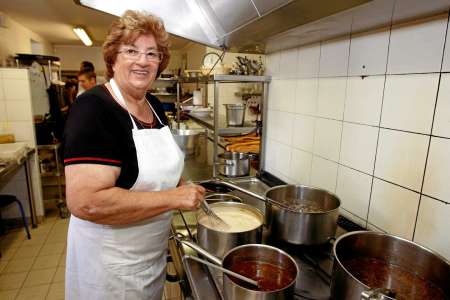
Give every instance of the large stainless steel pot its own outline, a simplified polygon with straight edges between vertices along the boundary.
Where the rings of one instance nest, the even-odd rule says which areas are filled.
[[[246,105],[244,104],[239,103],[237,104],[223,104],[226,108],[226,118],[227,126],[236,126],[240,127],[244,125],[245,115]]]
[[[267,190],[265,195],[266,201],[266,222],[271,237],[294,244],[312,245],[325,243],[335,236],[339,211],[340,201],[337,196],[325,190],[301,185],[280,185]]]
[[[263,224],[263,216],[259,210],[249,205],[236,202],[220,202],[209,205],[211,209],[222,207],[232,208],[238,210],[244,210],[248,213],[252,214],[261,220],[261,225],[251,230],[236,232],[225,232],[218,229],[212,229],[205,226],[199,221],[197,225],[197,238],[199,245],[215,256],[222,258],[229,250],[239,245],[248,244],[260,243],[262,238]],[[197,213],[197,220],[198,220],[206,214],[200,209]]]
[[[266,225],[272,238],[295,244],[312,245],[325,243],[335,236],[339,211],[340,201],[337,196],[325,190],[301,185],[280,185],[267,190],[264,197],[243,188],[229,181],[216,178],[213,182],[221,184],[265,202],[266,209],[265,218]]]
[[[293,299],[296,279],[298,274],[298,267],[293,258],[285,252],[277,248],[271,246],[259,244],[252,244],[242,245],[232,249],[225,254],[223,261],[212,255],[196,244],[185,240],[179,240],[184,244],[192,248],[212,262],[235,272],[237,271],[236,266],[241,263],[250,262],[274,266],[278,272],[273,272],[269,273],[262,268],[256,268],[256,276],[246,276],[256,280],[270,280],[278,284],[282,281],[282,277],[289,276],[290,280],[279,289],[268,291],[260,291],[252,289],[226,274],[223,277],[223,284],[224,298],[227,300],[239,300],[243,299],[250,300],[288,300]]]
[[[440,256],[430,250],[410,241],[389,234],[367,231],[358,231],[348,233],[338,238],[333,247],[333,253],[335,258],[332,277],[331,294],[334,299],[358,300],[363,299],[406,299],[410,300],[419,299],[450,299],[450,263]],[[440,289],[444,298],[429,294],[435,292],[434,288]],[[376,278],[376,286],[369,286],[364,283],[372,282]],[[397,293],[394,297],[389,293]]]
[[[225,152],[218,155],[218,169],[220,174],[229,177],[234,177],[245,176],[249,175],[250,160],[249,155],[245,153],[233,152]]]

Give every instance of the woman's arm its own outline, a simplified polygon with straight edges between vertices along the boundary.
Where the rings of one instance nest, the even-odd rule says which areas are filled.
[[[134,223],[154,216],[173,209],[196,209],[198,205],[203,199],[205,191],[203,187],[194,184],[184,185],[176,188],[163,191],[153,192],[136,192],[114,186],[117,179],[120,173],[120,167],[94,164],[74,164],[65,167],[66,187],[66,198],[68,207],[72,214],[78,217],[95,223],[115,225]]]

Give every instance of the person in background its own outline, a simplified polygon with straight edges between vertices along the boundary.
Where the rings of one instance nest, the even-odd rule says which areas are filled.
[[[93,71],[87,70],[83,70],[78,73],[78,79],[79,85],[84,91],[88,90],[97,85],[96,77],[96,73]]]
[[[112,24],[103,46],[103,54],[107,69],[108,83],[95,86],[78,97],[71,108],[64,134],[64,155],[67,205],[72,215],[68,229],[65,292],[65,300],[84,299],[144,299],[161,300],[165,280],[168,240],[173,209],[195,210],[204,199],[205,188],[194,184],[184,184],[181,176],[184,164],[184,155],[173,138],[161,103],[158,99],[147,92],[161,72],[167,67],[170,58],[168,35],[161,20],[155,16],[134,11],[127,11],[123,16]]]
[[[88,61],[82,61],[80,64],[80,72],[86,71],[90,71],[95,72],[95,68],[92,62]]]
[[[95,75],[95,68],[92,62],[88,61],[82,61],[80,64],[80,70],[78,74],[78,78],[80,75],[80,74],[90,72],[94,72]],[[86,89],[83,87],[81,82],[79,81],[78,87],[78,91],[77,96],[81,95]]]

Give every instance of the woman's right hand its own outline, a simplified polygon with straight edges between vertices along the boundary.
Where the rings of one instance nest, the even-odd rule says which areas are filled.
[[[172,192],[177,204],[176,203],[176,208],[180,209],[193,210],[197,209],[199,206],[201,201],[204,201],[205,192],[206,192],[205,188],[199,185],[194,184],[190,183],[188,184],[182,185],[174,189]]]

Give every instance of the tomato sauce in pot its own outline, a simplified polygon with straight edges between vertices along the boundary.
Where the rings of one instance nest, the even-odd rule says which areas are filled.
[[[420,277],[410,271],[393,264],[390,264],[383,260],[372,258],[356,258],[341,262],[347,271],[364,284],[372,288],[387,288],[393,292],[393,297],[398,300],[448,300],[443,291],[431,282]]]
[[[232,263],[229,269],[235,272],[254,280],[258,281],[258,288],[252,285],[230,276],[229,278],[235,283],[250,290],[270,292],[282,289],[288,286],[295,280],[296,272],[296,268],[287,268],[264,262],[252,260],[240,261],[239,260]]]

